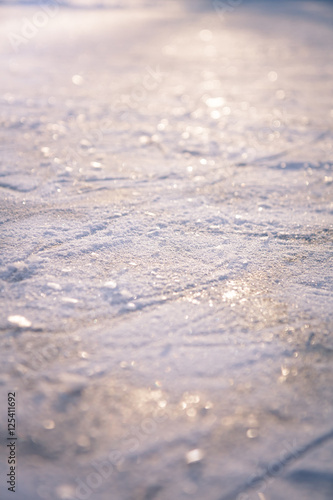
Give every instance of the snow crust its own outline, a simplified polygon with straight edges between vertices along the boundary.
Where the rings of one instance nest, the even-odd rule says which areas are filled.
[[[18,392],[18,499],[174,500],[332,499],[332,382],[332,253],[333,171],[332,3],[326,2],[229,2],[227,11],[220,2],[72,2],[53,10],[41,28],[35,25],[45,12],[40,5],[0,4],[1,111],[0,186],[1,226],[0,285],[1,300],[0,339],[1,457],[6,457],[6,392]],[[1,498],[13,498],[2,483]],[[25,37],[30,22],[36,28],[30,38]],[[7,463],[1,463],[2,478],[7,472]]]

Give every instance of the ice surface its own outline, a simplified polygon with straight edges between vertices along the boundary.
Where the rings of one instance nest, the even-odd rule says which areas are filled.
[[[245,2],[218,2],[69,2],[46,14],[40,5],[0,4],[1,111],[0,180],[1,230],[0,279],[1,287],[0,347],[1,457],[6,457],[6,392],[18,392],[18,500],[92,499],[97,500],[253,500],[329,500],[333,499],[332,312],[333,113],[332,4],[328,2]],[[1,499],[13,498],[1,482]],[[8,469],[5,461],[1,464],[2,482]],[[12,36],[31,34],[24,42]],[[26,32],[28,21],[36,30]]]

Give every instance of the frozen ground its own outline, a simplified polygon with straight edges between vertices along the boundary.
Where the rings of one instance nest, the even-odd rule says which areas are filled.
[[[76,2],[45,13],[39,5],[0,4],[1,240],[0,398],[1,404],[1,499],[34,500],[78,499],[107,500],[331,500],[333,496],[333,437],[332,242],[333,88],[332,84],[333,8],[329,2],[244,2],[222,12],[222,3],[168,2],[100,2],[99,8],[90,8],[89,2]],[[18,419],[18,487],[15,495],[6,491],[6,399],[8,391],[17,391]]]

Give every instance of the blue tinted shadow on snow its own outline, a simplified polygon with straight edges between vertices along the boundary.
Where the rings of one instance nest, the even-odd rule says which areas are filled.
[[[158,9],[160,7],[171,6],[180,4],[190,13],[214,13],[221,18],[221,25],[228,23],[237,24],[237,13],[241,11],[262,14],[271,16],[278,28],[289,19],[296,22],[303,20],[328,26],[333,26],[333,0],[319,0],[310,2],[303,0],[182,0],[0,0],[0,6],[14,6],[23,8],[42,5],[57,6],[62,9],[79,10],[122,10],[130,12],[136,8]],[[275,26],[262,24],[262,16],[258,15],[256,23],[252,17],[251,28],[260,32],[270,31]]]
[[[250,11],[254,13],[269,15],[277,19],[282,16],[284,20],[289,19],[311,21],[315,23],[333,25],[333,0],[322,0],[309,2],[302,0],[279,0],[281,1],[270,0],[196,0],[192,3],[187,0],[183,0],[186,6],[191,9],[197,9],[203,12],[215,11],[222,21],[228,23],[231,19],[234,21],[239,11]],[[260,18],[258,15],[258,28],[264,28],[261,24]],[[270,26],[266,26],[266,29],[270,30]]]
[[[234,12],[243,7],[258,7],[262,10],[268,10],[272,13],[279,12],[283,9],[285,13],[299,11],[297,4],[304,3],[304,0],[281,0],[278,2],[275,0],[141,0],[133,1],[129,4],[123,0],[0,0],[0,5],[15,6],[29,6],[45,4],[56,4],[62,7],[85,10],[90,9],[125,9],[143,6],[146,7],[157,7],[166,3],[175,4],[184,4],[188,10],[202,11],[213,10],[221,12],[225,11],[226,14]],[[333,0],[319,0],[306,3],[316,5],[324,3],[333,5]]]
[[[301,486],[308,491],[312,491],[314,495],[320,491],[325,491],[327,495],[327,498],[333,498],[333,473],[321,471],[317,471],[309,469],[298,469],[288,474],[286,479],[291,482],[295,483],[299,486]]]
[[[245,493],[253,491],[260,486],[266,483],[270,479],[282,475],[288,466],[296,462],[301,458],[308,455],[309,453],[327,443],[331,442],[333,438],[333,428],[302,446],[293,450],[288,454],[279,459],[274,463],[267,465],[262,472],[256,476],[249,479],[248,483],[243,485],[226,495],[222,496],[219,500],[233,500],[240,497],[249,498],[249,496]],[[325,489],[331,490],[332,486],[332,474],[330,473],[312,471],[300,469],[287,475],[287,479],[299,485],[305,486],[316,485],[316,493]],[[324,499],[333,497],[320,497]],[[314,483],[310,483],[313,479]]]

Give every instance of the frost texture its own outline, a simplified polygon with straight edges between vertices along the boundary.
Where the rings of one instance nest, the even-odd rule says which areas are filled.
[[[23,19],[33,20],[39,5],[1,5],[1,106],[0,191],[2,247],[0,265],[1,302],[0,377],[2,407],[10,389],[18,393],[19,470],[17,499],[171,500],[332,499],[332,444],[332,229],[333,137],[332,4],[317,2],[230,2],[234,7],[223,13],[211,3],[141,2],[67,3],[15,52],[7,34],[21,34]],[[6,414],[1,414],[1,435],[6,436]],[[1,440],[1,456],[6,457],[5,441]],[[1,464],[2,478],[8,467]]]

